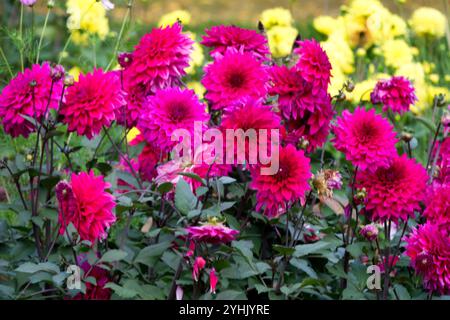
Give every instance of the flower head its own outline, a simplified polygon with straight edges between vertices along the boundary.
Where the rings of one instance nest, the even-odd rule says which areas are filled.
[[[214,62],[205,67],[205,75],[202,82],[207,91],[205,98],[212,103],[212,108],[216,110],[220,110],[240,99],[250,97],[257,99],[264,98],[267,92],[267,83],[268,77],[266,69],[252,54],[248,52],[238,51],[230,47],[223,56],[218,54]]]
[[[450,294],[450,239],[447,231],[443,230],[438,225],[428,222],[416,228],[406,239],[407,244],[405,253],[411,260],[411,264],[418,274],[422,274],[424,287],[431,292],[436,292],[442,294]]]
[[[108,127],[115,118],[115,111],[125,104],[125,94],[122,90],[120,80],[116,73],[110,72],[104,72],[100,69],[96,69],[91,73],[85,75],[81,75],[78,81],[67,89],[66,101],[62,105],[60,109],[60,113],[63,117],[63,122],[67,124],[69,131],[76,131],[78,135],[84,135],[88,138],[91,139],[101,131],[103,126]]]
[[[272,175],[265,175],[261,174],[261,165],[251,169],[252,180],[250,187],[257,191],[256,196],[257,203],[256,210],[263,211],[266,216],[270,218],[275,218],[285,213],[289,206],[298,200],[303,201],[306,191],[310,189],[308,181],[311,176],[310,167],[310,159],[306,157],[302,151],[297,150],[292,145],[288,145],[279,149],[279,164],[278,171]]]
[[[293,23],[293,18],[290,10],[280,7],[277,7],[265,10],[261,14],[260,20],[266,29],[270,29],[276,26],[289,26]]]
[[[208,222],[200,226],[193,226],[186,228],[186,230],[190,239],[200,242],[213,243],[211,244],[227,243],[233,241],[239,233],[239,231],[229,228],[225,226],[215,218],[211,218]]]
[[[37,0],[20,0],[21,3],[26,6],[33,6],[35,4]]]
[[[366,239],[369,241],[372,241],[376,239],[378,235],[378,228],[374,225],[372,224],[364,226],[360,231],[360,234]]]
[[[296,66],[301,72],[303,77],[309,82],[313,84],[313,93],[316,93],[321,90],[327,90],[330,81],[332,68],[327,55],[320,45],[315,39],[309,40],[298,41],[298,47],[293,51],[300,56]]]
[[[188,35],[183,34],[181,25],[178,22],[170,26],[163,28],[155,28],[149,33],[143,36],[133,52],[133,60],[128,69],[132,85],[144,85],[151,92],[155,92],[156,90],[171,87],[179,84],[180,78],[186,74],[184,69],[188,67],[193,42]]]
[[[153,145],[158,145],[162,150],[167,151],[177,143],[171,140],[171,137],[177,129],[182,129],[186,130],[190,133],[190,137],[194,137],[194,130],[195,122],[200,122],[202,130],[206,127],[206,123],[209,119],[209,115],[206,113],[204,104],[201,103],[193,90],[185,90],[178,88],[170,88],[159,90],[149,99],[145,111],[140,117],[138,126],[146,140]]]
[[[437,10],[433,8],[427,7],[420,7],[414,11],[410,20],[409,23],[416,34],[422,36],[429,36],[438,38],[444,36],[446,28],[447,20],[444,14]]]
[[[264,106],[260,100],[249,98],[241,100],[225,109],[221,124],[221,129],[225,137],[225,148],[234,146],[234,150],[229,149],[235,155],[242,158],[244,156],[238,149],[239,142],[245,141],[245,162],[251,164],[257,164],[257,150],[256,149],[250,157],[250,149],[252,144],[258,148],[266,148],[263,152],[269,155],[271,140],[271,129],[279,129],[281,118],[271,110],[270,106]],[[237,138],[238,143],[234,144],[235,136],[239,130],[243,130],[243,134],[249,133],[250,139]],[[266,130],[266,145],[264,145],[261,136],[261,130]],[[226,134],[230,130],[235,130],[233,135]],[[235,157],[235,161],[240,160]],[[243,161],[238,161],[238,163],[243,163]]]
[[[336,149],[344,153],[346,157],[354,166],[358,166],[361,170],[370,169],[374,170],[378,167],[387,167],[397,155],[395,145],[397,141],[392,125],[386,119],[381,116],[376,114],[374,109],[367,111],[359,107],[352,113],[345,109],[341,117],[337,119],[336,125],[334,128],[335,137],[333,141]]]
[[[88,173],[84,172],[77,174],[73,173],[71,176],[71,183],[61,182],[56,186],[56,191],[59,207],[59,222],[61,225],[60,234],[64,233],[68,225],[72,223],[77,230],[79,235],[82,240],[88,240],[93,243],[97,240],[101,240],[107,237],[106,229],[110,227],[116,220],[116,218],[112,211],[115,206],[114,197],[104,190],[110,187],[110,184],[104,181],[103,176],[95,176],[92,170]]]
[[[427,197],[425,202],[426,206],[423,215],[427,218],[427,222],[428,221],[439,224],[445,225],[450,232],[450,184],[446,183],[442,184],[435,182],[429,188]]]
[[[313,176],[312,184],[317,190],[319,197],[333,197],[333,189],[340,189],[342,186],[342,178],[341,174],[337,171],[329,169],[324,169],[326,170],[321,169],[318,173]]]
[[[294,68],[273,66],[270,71],[272,85],[269,90],[270,95],[278,96],[278,104],[281,114],[284,119],[287,132],[285,140],[289,143],[296,145],[303,140],[308,141],[307,151],[311,151],[320,146],[324,143],[329,132],[329,128],[330,122],[334,114],[331,103],[331,98],[324,89],[313,94],[313,85],[304,79],[300,71]]]
[[[35,125],[22,116],[24,115],[32,118],[36,118],[39,122],[44,117],[50,109],[57,109],[62,93],[62,81],[58,80],[52,80],[51,73],[51,66],[46,62],[41,65],[34,64],[30,69],[25,69],[25,71],[20,73],[6,85],[0,95],[0,118],[2,121],[4,131],[14,137],[21,135],[27,137],[31,132],[35,131]]]
[[[371,94],[371,101],[374,105],[379,103],[383,105],[383,111],[392,110],[393,112],[401,114],[408,111],[411,105],[413,105],[417,100],[414,87],[409,80],[401,76],[394,76],[393,78],[378,81],[374,89]]]
[[[404,155],[394,159],[390,166],[386,168],[380,167],[374,171],[368,170],[357,173],[356,184],[356,188],[365,188],[367,192],[366,203],[366,209],[372,213],[372,220],[384,222],[389,219],[396,222],[400,219],[405,221],[410,217],[414,217],[414,210],[420,210],[419,202],[424,201],[426,188],[427,176],[425,169],[413,159],[409,159]]]
[[[207,35],[203,37],[203,41],[200,43],[208,47],[214,48],[210,53],[213,57],[216,53],[225,54],[227,48],[233,48],[237,50],[242,50],[245,52],[249,52],[255,55],[259,60],[263,61],[267,60],[267,56],[270,54],[267,42],[267,40],[264,35],[260,34],[255,31],[234,26],[213,26],[213,27],[205,31]]]

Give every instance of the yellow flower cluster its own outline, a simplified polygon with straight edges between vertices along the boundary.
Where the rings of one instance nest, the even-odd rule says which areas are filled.
[[[444,36],[447,24],[447,20],[444,14],[437,10],[433,8],[425,7],[421,7],[414,11],[410,20],[409,23],[412,29],[417,35],[424,36],[434,37],[438,38]]]
[[[166,14],[161,17],[158,23],[159,26],[163,27],[173,25],[175,22],[180,21],[183,25],[187,25],[190,23],[191,19],[191,15],[188,11],[182,10],[176,10]]]
[[[280,7],[276,8],[268,9],[262,12],[260,20],[266,31],[269,45],[271,53],[274,58],[279,58],[287,56],[291,53],[294,42],[298,34],[297,29],[292,26],[293,20],[292,16],[289,10]]]
[[[379,79],[397,75],[405,76],[413,81],[419,101],[410,109],[415,113],[421,113],[432,105],[434,94],[439,93],[448,93],[448,89],[438,86],[440,76],[433,71],[433,66],[425,62],[417,62],[419,50],[409,44],[408,35],[411,33],[406,22],[400,17],[392,13],[377,0],[351,0],[347,6],[342,6],[339,17],[319,16],[313,22],[314,29],[328,37],[321,44],[328,55],[333,68],[330,90],[330,95],[336,95],[348,78],[354,75],[361,79],[361,69],[369,63],[366,57],[368,51],[375,55],[376,64],[379,70],[379,64],[384,62],[385,70],[388,74],[381,74],[374,72],[375,66],[371,66],[363,81],[355,81],[355,90],[347,96],[351,102],[358,103],[362,100],[369,100],[371,91]],[[438,38],[444,35],[447,22],[445,16],[437,10],[430,8],[419,8],[413,13],[409,23],[412,33],[419,36],[434,37]]]
[[[109,34],[109,25],[105,9],[101,3],[95,0],[67,0],[66,6],[69,17],[67,21],[67,27],[72,33],[72,39],[74,43],[84,45],[88,43],[89,37],[91,35],[97,36],[102,40]]]

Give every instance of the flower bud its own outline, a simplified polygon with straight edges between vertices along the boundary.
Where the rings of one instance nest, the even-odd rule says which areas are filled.
[[[118,62],[120,66],[124,69],[128,68],[131,65],[132,61],[132,53],[124,52],[122,52],[118,54]]]
[[[74,83],[74,77],[71,75],[66,75],[64,78],[64,85],[68,87],[68,86],[72,86]]]
[[[344,89],[345,88],[348,93],[349,91],[349,93],[353,91],[355,87],[354,83],[350,80],[347,80],[344,85]]]
[[[31,7],[35,4],[37,0],[20,0],[20,1],[24,6],[28,6]]]
[[[64,76],[65,72],[64,68],[62,65],[58,64],[51,66],[51,77],[54,82],[58,81]]]
[[[50,9],[54,8],[55,4],[55,1],[53,0],[49,0],[47,3],[47,8]]]
[[[373,241],[377,238],[378,234],[378,230],[376,226],[372,225],[366,225],[360,230],[360,234],[367,240],[369,241]]]
[[[440,94],[435,95],[434,100],[434,102],[437,107],[441,107],[445,106],[446,102],[445,94],[440,93]]]
[[[401,134],[401,138],[404,142],[408,142],[412,140],[413,136],[411,133],[407,132],[402,132]]]

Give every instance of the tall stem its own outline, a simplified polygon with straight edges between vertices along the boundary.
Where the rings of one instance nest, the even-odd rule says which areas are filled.
[[[24,70],[24,66],[23,49],[23,18],[24,6],[25,5],[21,4],[20,15],[19,30],[19,34],[21,45],[20,49],[19,47],[19,52],[21,65],[21,69],[22,73]]]
[[[51,10],[50,6],[47,10],[46,16],[44,22],[43,28],[41,32],[40,38],[38,44],[36,62],[34,63],[38,64],[39,62],[40,55],[40,51],[42,44],[48,21]]]
[[[130,16],[133,3],[133,0],[129,0],[127,7],[127,10],[124,16],[117,40],[114,48],[113,55],[106,68],[107,72],[111,67],[113,63],[116,58],[120,45],[120,43],[124,33],[125,27],[128,22]]]

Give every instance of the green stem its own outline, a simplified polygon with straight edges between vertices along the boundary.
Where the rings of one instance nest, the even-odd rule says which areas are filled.
[[[12,79],[13,75],[13,74],[9,63],[6,57],[2,48],[0,46],[0,54],[2,57],[4,61],[9,73]]]
[[[127,7],[127,10],[123,19],[120,31],[119,32],[113,53],[113,55],[106,68],[107,72],[111,67],[116,58],[120,45],[120,42],[123,36],[126,24],[127,24],[130,16],[133,2],[133,0],[129,0]]]
[[[19,52],[21,65],[21,70],[23,73],[24,69],[24,65],[23,52],[23,47],[22,49],[23,43],[23,18],[24,6],[25,5],[21,4],[20,16],[19,29],[19,33],[21,45],[21,48],[19,48]]]
[[[45,19],[42,31],[40,37],[37,50],[36,64],[40,63],[39,62],[40,54],[40,50],[42,45],[43,39],[47,25],[50,13],[51,12],[51,8],[48,8]]]

